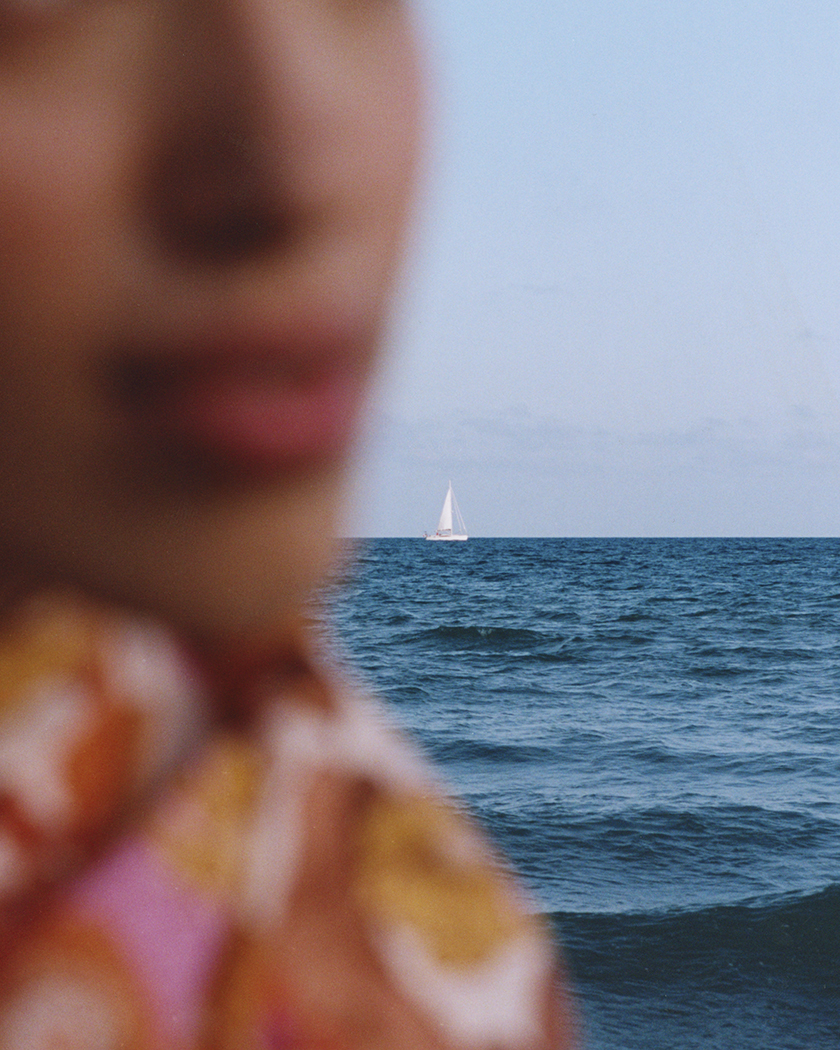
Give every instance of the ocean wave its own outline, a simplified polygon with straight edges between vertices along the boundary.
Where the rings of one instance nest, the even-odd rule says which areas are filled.
[[[414,642],[428,642],[456,646],[466,645],[481,646],[512,646],[537,645],[545,642],[545,635],[534,630],[493,625],[482,626],[477,625],[442,624],[414,632],[407,640]]]
[[[515,658],[520,665],[554,663],[574,663],[590,659],[592,641],[576,634],[564,635],[511,626],[487,625],[442,624],[436,626],[410,632],[402,637],[402,643],[416,647],[417,651],[427,650],[461,656],[474,655]]]
[[[698,647],[689,651],[689,655],[696,658],[708,658],[725,661],[735,658],[739,658],[785,665],[792,661],[823,659],[824,654],[819,648],[811,648],[771,647],[755,645],[741,645],[732,646],[720,645]]]
[[[461,738],[442,740],[435,745],[435,758],[441,762],[450,761],[490,762],[503,764],[520,765],[524,763],[551,760],[553,750],[547,745],[501,742],[485,740],[473,740],[466,744]]]
[[[840,882],[812,892],[754,899],[693,910],[614,914],[551,913],[548,918],[559,932],[578,982],[612,985],[624,983],[664,984],[692,979],[707,989],[726,988],[779,977],[802,982],[835,997],[840,987]]]
[[[837,870],[838,821],[833,809],[822,817],[803,811],[738,805],[703,807],[683,810],[658,807],[589,813],[586,797],[564,806],[562,799],[536,801],[530,785],[536,779],[532,773],[513,786],[508,777],[494,788],[492,779],[477,780],[470,800],[494,836],[544,898],[572,913],[643,914],[710,907],[730,901],[756,899],[834,880]]]
[[[611,623],[592,633],[570,632],[566,633],[543,631],[514,626],[448,623],[406,632],[400,637],[401,644],[432,650],[460,654],[491,654],[495,656],[515,657],[523,666],[549,664],[601,663],[607,654],[626,649],[633,654],[629,659],[633,659],[650,649],[654,638],[651,634],[637,630],[617,629]]]

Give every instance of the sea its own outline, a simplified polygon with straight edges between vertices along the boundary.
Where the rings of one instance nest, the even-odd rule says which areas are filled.
[[[361,675],[388,699],[396,718],[414,735],[521,873],[556,931],[578,1000],[584,1050],[838,1050],[840,1046],[840,539],[480,539],[461,543],[429,543],[417,538],[358,541],[342,584],[328,599],[339,640]]]

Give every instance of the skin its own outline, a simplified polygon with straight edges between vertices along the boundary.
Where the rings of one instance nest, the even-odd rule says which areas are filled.
[[[347,436],[316,453],[251,463],[208,446],[156,436],[131,364],[139,350],[149,358],[186,345],[200,359],[202,339],[227,325],[232,342],[267,331],[293,343],[309,330],[352,332],[353,368],[366,385],[374,369],[405,236],[416,166],[421,88],[412,25],[399,0],[0,0],[0,466],[0,569],[13,588],[67,582],[166,617],[204,644],[250,636],[279,639],[331,564],[352,442]]]

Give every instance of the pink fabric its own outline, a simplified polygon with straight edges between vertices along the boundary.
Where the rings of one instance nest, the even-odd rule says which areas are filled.
[[[139,978],[148,989],[162,1030],[169,1029],[171,1038],[185,1042],[197,1039],[208,979],[230,923],[230,918],[218,902],[205,897],[179,882],[144,842],[130,839],[120,845],[101,863],[85,873],[68,896],[79,915],[111,931],[123,954],[131,958]]]

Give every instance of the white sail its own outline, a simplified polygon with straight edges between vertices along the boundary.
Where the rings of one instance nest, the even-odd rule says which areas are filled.
[[[453,516],[452,504],[453,496],[452,487],[450,482],[436,531],[440,534],[452,532]]]
[[[466,527],[455,497],[451,481],[450,481],[444,502],[437,529],[434,534],[425,534],[426,540],[443,540],[464,541],[468,539]]]

